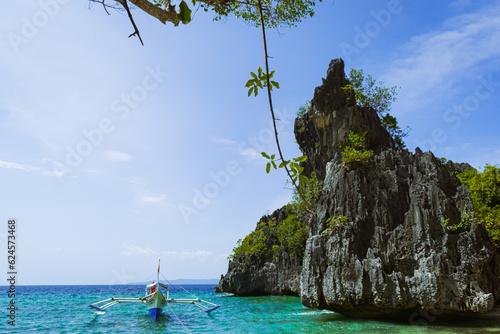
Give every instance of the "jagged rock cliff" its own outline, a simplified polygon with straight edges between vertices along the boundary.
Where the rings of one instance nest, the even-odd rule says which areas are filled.
[[[334,158],[339,144],[345,140],[349,131],[359,133],[366,132],[366,142],[369,148],[379,151],[386,147],[394,148],[394,142],[382,125],[376,112],[357,106],[354,96],[348,96],[342,88],[349,83],[345,77],[344,70],[344,62],[340,59],[335,59],[330,64],[327,74],[327,78],[323,80],[323,84],[315,89],[314,96],[311,102],[311,109],[302,117],[295,120],[295,136],[302,152],[308,157],[306,166],[306,174],[315,171],[319,179],[323,180],[325,176],[325,169],[328,162]]]
[[[443,222],[458,223],[461,218],[460,209],[472,210],[467,189],[455,179],[453,164],[444,165],[429,152],[412,154],[404,150],[389,149],[382,152],[363,167],[350,171],[334,160],[328,164],[325,181],[324,195],[310,224],[312,234],[307,243],[302,275],[301,298],[304,305],[311,307],[324,308],[348,315],[365,317],[385,315],[390,316],[403,315],[421,308],[437,313],[485,312],[491,309],[500,296],[498,277],[500,273],[499,257],[483,226],[473,226],[454,232],[443,226]],[[342,214],[350,219],[348,225],[326,232],[325,222],[327,218]]]
[[[423,153],[417,148],[415,154],[396,147],[373,109],[357,107],[352,95],[349,99],[341,88],[346,84],[343,60],[332,60],[322,86],[316,88],[310,110],[302,117],[296,120],[295,129],[297,141],[308,159],[305,166],[308,173],[315,171],[324,182],[324,188],[317,206],[307,222],[310,234],[308,239],[301,273],[300,294],[302,303],[309,307],[327,309],[350,316],[365,317],[385,316],[398,317],[423,309],[439,314],[466,314],[489,311],[500,299],[500,256],[482,225],[472,224],[454,231],[447,227],[458,223],[474,210],[468,192],[455,175],[456,170],[463,170],[468,165],[444,163],[430,152]],[[367,131],[367,145],[376,153],[366,164],[352,168],[342,164],[337,144],[345,140],[349,131],[360,132]],[[328,219],[339,215],[347,217],[347,223],[342,226],[327,226]],[[253,271],[267,278],[278,276],[267,264]],[[291,267],[279,259],[274,264],[282,273],[297,270],[300,266]],[[245,286],[253,284],[250,277],[233,280],[233,285]],[[268,279],[263,291],[274,291],[276,280]],[[231,264],[227,276],[231,276]]]

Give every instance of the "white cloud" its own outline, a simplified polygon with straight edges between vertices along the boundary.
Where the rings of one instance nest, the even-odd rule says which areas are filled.
[[[166,199],[166,195],[164,193],[163,195],[157,196],[142,196],[139,198],[139,202],[143,204],[160,204],[164,203]]]
[[[239,153],[242,156],[246,157],[250,159],[254,159],[257,158],[262,157],[260,153],[255,149],[251,148],[247,148],[240,150]]]
[[[39,168],[26,165],[22,165],[20,164],[3,161],[0,161],[0,168],[15,169],[21,170],[29,172],[38,171],[39,169]]]
[[[169,258],[177,260],[181,260],[192,259],[190,260],[199,259],[205,259],[212,256],[214,254],[210,251],[202,250],[197,250],[199,251],[194,251],[190,252],[184,251],[180,252],[174,251],[165,251],[161,252],[161,255],[163,255]]]
[[[496,60],[500,53],[500,4],[493,5],[470,14],[459,15],[448,20],[444,23],[441,29],[424,34],[412,37],[408,43],[403,47],[397,59],[393,61],[391,68],[383,76],[381,81],[396,83],[403,87],[399,97],[399,101],[404,101],[404,109],[409,110],[416,106],[422,106],[423,101],[429,103],[432,99],[424,101],[424,97],[429,97],[433,93],[437,96],[445,90],[450,90],[449,85],[454,82],[459,82],[471,67],[489,60]]]
[[[189,251],[163,251],[159,252],[155,251],[148,247],[145,248],[133,245],[128,245],[124,244],[121,253],[128,256],[133,255],[153,256],[158,256],[174,260],[193,260],[206,259],[213,256],[213,252],[205,250]]]
[[[107,159],[113,162],[120,162],[131,161],[132,159],[133,158],[129,155],[125,153],[117,151],[108,150],[103,152]]]
[[[212,142],[219,144],[228,145],[234,145],[237,143],[234,141],[229,139],[216,136],[214,136],[210,139],[212,139]]]
[[[131,245],[125,245],[124,243],[123,248],[124,248],[121,253],[128,256],[133,255],[143,255],[150,256],[155,254],[157,253],[150,248],[149,247],[143,248],[137,246]]]

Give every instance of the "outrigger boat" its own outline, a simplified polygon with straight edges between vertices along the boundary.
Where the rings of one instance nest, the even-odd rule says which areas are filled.
[[[169,297],[169,285],[166,285],[159,282],[159,278],[160,264],[158,267],[157,278],[156,282],[146,285],[145,290],[145,296],[137,298],[116,298],[114,297],[91,304],[89,306],[99,311],[105,312],[106,309],[112,306],[123,303],[144,303],[148,308],[150,318],[154,320],[158,319],[164,308],[167,304],[193,304],[201,308],[205,312],[210,312],[220,307],[220,306],[198,298],[188,299],[177,299]],[[165,288],[165,295],[160,291],[160,287]]]

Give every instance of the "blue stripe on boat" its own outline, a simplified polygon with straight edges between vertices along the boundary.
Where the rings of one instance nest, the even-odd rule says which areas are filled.
[[[105,310],[95,305],[91,304],[89,306],[99,311],[105,312]]]
[[[204,310],[204,312],[210,312],[220,307],[221,306],[217,305],[213,307],[208,309]]]
[[[157,319],[160,315],[162,313],[162,309],[160,308],[151,308],[150,310],[149,308],[149,313],[150,319]]]

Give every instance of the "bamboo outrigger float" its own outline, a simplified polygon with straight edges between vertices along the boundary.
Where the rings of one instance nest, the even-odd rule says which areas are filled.
[[[106,309],[112,306],[122,303],[144,303],[148,308],[150,318],[156,320],[162,313],[164,307],[168,304],[193,304],[201,308],[205,312],[210,312],[220,307],[220,306],[198,298],[188,299],[177,299],[169,297],[169,286],[159,282],[159,275],[160,265],[158,266],[157,281],[145,286],[146,295],[138,298],[116,298],[114,297],[91,304],[89,306],[99,311],[105,312]],[[165,288],[165,295],[160,291],[160,287]]]

